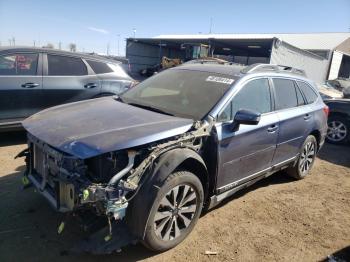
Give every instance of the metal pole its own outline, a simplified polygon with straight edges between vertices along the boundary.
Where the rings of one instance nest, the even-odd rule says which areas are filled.
[[[209,34],[213,33],[212,32],[212,29],[213,19],[211,16],[210,21],[210,27]]]
[[[120,34],[118,34],[117,37],[118,37],[117,46],[117,54],[119,57],[120,53]]]

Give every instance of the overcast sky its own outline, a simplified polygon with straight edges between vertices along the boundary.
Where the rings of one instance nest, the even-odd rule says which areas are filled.
[[[212,17],[212,33],[284,33],[317,32],[350,32],[350,0],[294,0],[290,1],[264,0],[236,1],[232,0],[200,1],[183,0],[167,1],[147,1],[77,0],[73,1],[63,0],[50,1],[46,0],[0,0],[0,42],[2,46],[9,45],[9,39],[15,38],[15,45],[31,45],[42,46],[50,42],[57,48],[60,42],[63,49],[67,49],[70,43],[76,43],[78,51],[93,51],[106,54],[108,44],[111,54],[117,54],[119,41],[119,54],[125,54],[125,38],[133,36],[134,28],[136,31],[136,37],[150,37],[162,34],[187,34],[208,33],[210,29],[210,21]]]

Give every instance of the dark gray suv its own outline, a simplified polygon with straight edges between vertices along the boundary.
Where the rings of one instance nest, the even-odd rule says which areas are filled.
[[[65,103],[73,102],[102,96],[120,94],[133,85],[133,79],[126,74],[117,61],[105,59],[101,57],[87,55],[57,50],[37,48],[0,48],[0,130],[6,130],[19,127],[21,120],[43,109]]]
[[[192,64],[166,70],[146,80],[118,97],[101,98],[47,109],[25,120],[23,124],[28,133],[28,148],[18,155],[26,157],[27,169],[22,180],[26,185],[33,184],[57,211],[64,212],[73,212],[76,217],[83,217],[78,221],[97,221],[95,217],[101,217],[110,222],[78,247],[84,250],[99,253],[109,253],[130,242],[139,240],[152,250],[162,251],[173,247],[182,241],[193,229],[204,207],[211,208],[227,197],[265,177],[283,169],[294,178],[301,179],[308,175],[318,151],[323,144],[326,136],[328,107],[324,104],[314,84],[299,71],[288,67],[260,64],[244,68],[228,65],[210,65]]]

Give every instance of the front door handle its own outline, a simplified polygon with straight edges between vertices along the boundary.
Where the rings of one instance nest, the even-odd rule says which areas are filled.
[[[84,87],[85,88],[89,89],[92,88],[96,88],[97,86],[97,84],[95,83],[87,83],[89,84],[85,84]]]
[[[278,130],[278,125],[274,124],[275,125],[271,125],[267,130],[269,133],[273,133]]]
[[[24,83],[26,84],[22,84],[21,87],[24,88],[33,88],[39,86],[39,84],[35,83]]]
[[[304,121],[305,119],[306,121],[310,119],[311,117],[311,115],[310,114],[306,114],[304,117]]]

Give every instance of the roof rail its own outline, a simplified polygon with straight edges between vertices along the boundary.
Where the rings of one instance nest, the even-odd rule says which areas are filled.
[[[267,64],[257,63],[246,67],[240,71],[242,72],[240,73],[247,74],[245,73],[260,72],[264,72],[269,71],[281,73],[286,72],[299,75],[306,76],[306,74],[304,70],[295,68],[290,66],[279,65],[273,64]]]

